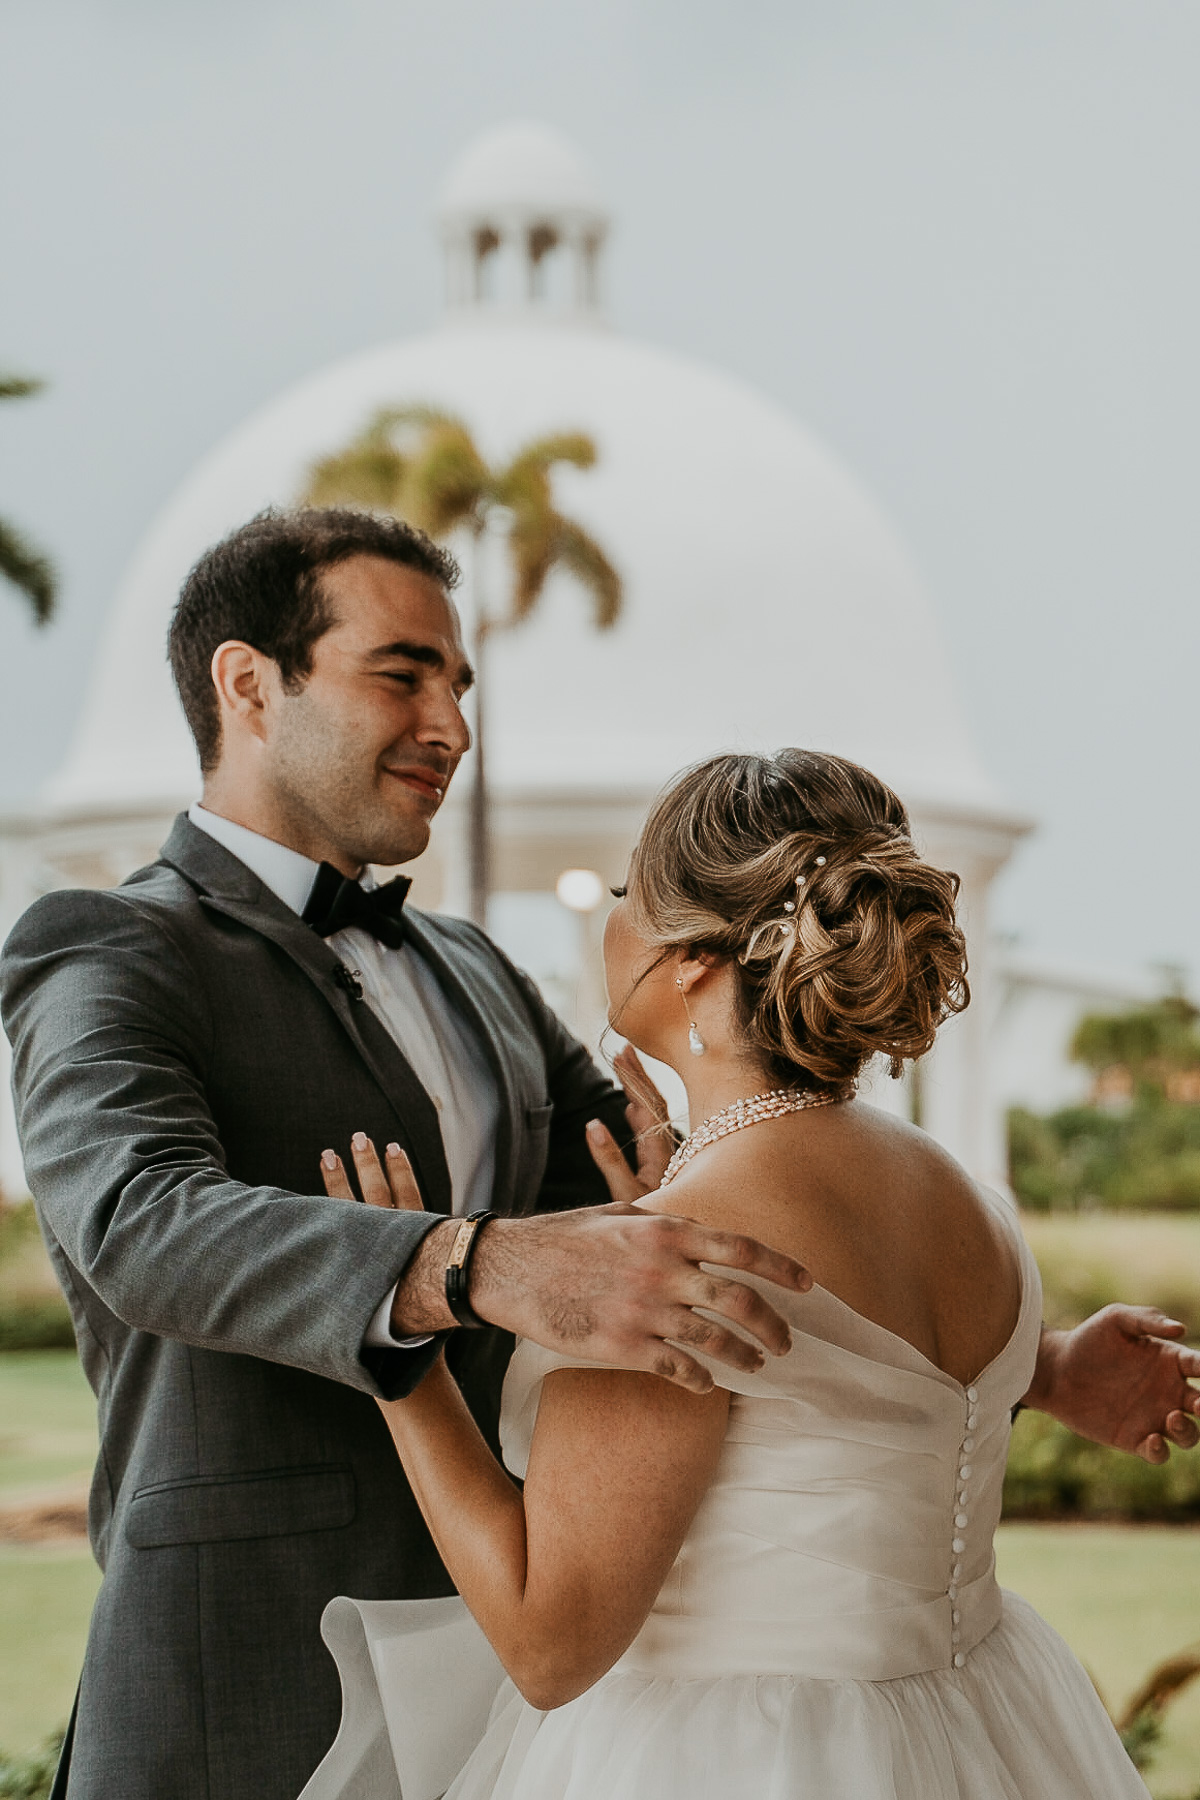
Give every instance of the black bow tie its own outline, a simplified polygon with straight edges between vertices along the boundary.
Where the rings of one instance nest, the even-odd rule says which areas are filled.
[[[399,877],[371,890],[364,889],[358,881],[346,878],[332,865],[322,861],[302,915],[302,920],[324,938],[351,927],[362,928],[388,947],[398,950],[405,940],[405,927],[402,915],[405,900],[411,884],[409,878]]]

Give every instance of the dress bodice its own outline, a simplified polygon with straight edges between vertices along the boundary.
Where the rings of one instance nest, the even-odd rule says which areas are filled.
[[[732,1394],[726,1438],[716,1473],[651,1613],[617,1669],[680,1678],[759,1673],[880,1681],[937,1669],[960,1668],[1001,1616],[991,1540],[999,1518],[1012,1408],[1031,1383],[1040,1332],[1040,1277],[1009,1209],[998,1199],[1020,1260],[1021,1300],[1018,1321],[1005,1347],[969,1385],[961,1385],[909,1344],[819,1287],[802,1296],[756,1282],[792,1325],[793,1347],[754,1376],[708,1361],[715,1380]],[[555,1367],[584,1366],[522,1342],[514,1356],[505,1387],[501,1431],[506,1464],[519,1476],[525,1471],[542,1379]]]
[[[341,1740],[346,1783],[307,1788],[300,1800],[345,1800],[361,1791],[365,1733],[382,1729],[362,1699],[377,1694],[399,1776],[397,1792],[427,1800],[726,1800],[732,1794],[782,1800],[1150,1800],[1082,1666],[1025,1601],[996,1587],[992,1554],[1013,1405],[1028,1388],[1036,1360],[1041,1308],[1037,1269],[1004,1208],[1022,1266],[1019,1318],[1007,1345],[971,1383],[962,1386],[908,1344],[819,1288],[802,1297],[762,1286],[793,1326],[793,1349],[753,1377],[708,1364],[732,1398],[718,1470],[648,1618],[624,1656],[575,1700],[543,1713],[502,1682],[486,1730],[466,1728],[475,1662],[495,1657],[464,1609],[449,1622],[453,1645],[430,1626],[429,1608],[453,1611],[454,1602],[334,1602],[358,1618],[359,1672],[339,1658],[346,1707]],[[509,1468],[525,1473],[543,1379],[555,1368],[589,1366],[522,1343],[511,1360],[500,1431]]]

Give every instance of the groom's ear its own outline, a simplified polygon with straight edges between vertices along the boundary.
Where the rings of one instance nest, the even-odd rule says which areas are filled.
[[[231,726],[246,730],[260,739],[264,736],[273,692],[280,687],[279,669],[272,659],[242,640],[229,640],[218,646],[212,657],[210,670],[222,717],[223,732]]]

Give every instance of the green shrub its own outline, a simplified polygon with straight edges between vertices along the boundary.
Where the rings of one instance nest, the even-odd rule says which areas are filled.
[[[1117,1112],[1088,1106],[1068,1108],[1043,1116],[1016,1107],[1009,1112],[1009,1173],[1014,1191],[1024,1207],[1038,1211],[1078,1210],[1098,1207],[1166,1211],[1200,1211],[1200,1105],[1168,1100],[1154,1087],[1142,1086],[1129,1106]]]
[[[63,1348],[74,1349],[76,1342],[70,1314],[63,1299],[54,1297],[22,1299],[0,1298],[0,1351],[19,1351]]]
[[[1020,1415],[1014,1430],[1004,1487],[1004,1516],[1011,1519],[1077,1518],[1177,1522],[1200,1519],[1200,1456],[1173,1452],[1168,1462],[1157,1466],[1086,1441],[1045,1415],[1029,1412]]]
[[[40,1234],[31,1201],[15,1205],[0,1205],[0,1351],[75,1347],[69,1311],[56,1283]]]
[[[10,1757],[0,1750],[0,1800],[48,1800],[62,1747],[64,1734],[59,1732],[38,1749],[24,1756]]]
[[[0,1198],[0,1265],[6,1265],[22,1253],[31,1242],[41,1240],[32,1201],[9,1203]]]

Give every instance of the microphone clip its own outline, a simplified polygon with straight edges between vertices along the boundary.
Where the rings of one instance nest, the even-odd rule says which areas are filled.
[[[365,999],[361,971],[349,967],[344,963],[339,962],[334,972],[334,979],[353,1001],[361,1002]]]

